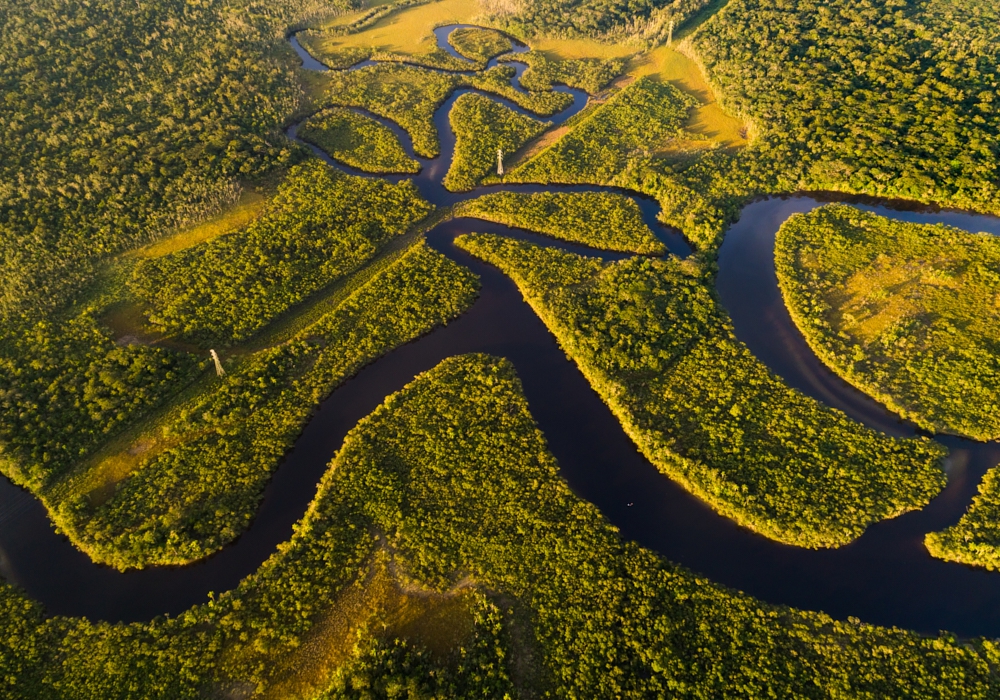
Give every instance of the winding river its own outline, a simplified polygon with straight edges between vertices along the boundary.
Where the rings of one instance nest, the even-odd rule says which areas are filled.
[[[347,432],[388,395],[450,355],[483,351],[511,359],[522,381],[533,414],[544,433],[564,477],[579,496],[594,503],[625,537],[716,581],[767,601],[931,633],[946,629],[962,636],[1000,636],[1000,575],[931,558],[922,545],[923,534],[952,525],[963,515],[985,471],[1000,461],[1000,445],[940,436],[950,450],[948,487],[927,508],[873,525],[853,544],[834,550],[804,550],[762,538],[722,517],[662,475],[642,457],[618,423],[506,276],[452,246],[455,235],[473,231],[500,233],[590,254],[596,252],[482,221],[453,218],[427,234],[430,246],[474,271],[482,279],[482,293],[471,309],[457,320],[381,357],[339,387],[322,403],[268,485],[253,524],[235,543],[201,562],[183,567],[158,567],[123,573],[94,563],[55,531],[38,499],[0,478],[0,573],[43,603],[50,614],[77,615],[112,621],[136,621],[179,612],[205,600],[209,592],[230,589],[252,572],[288,537],[314,495],[316,485]],[[915,429],[836,377],[815,357],[791,321],[778,290],[773,261],[774,234],[788,216],[823,204],[816,196],[797,196],[752,202],[728,232],[719,257],[718,294],[733,320],[738,337],[784,381],[863,423],[893,435],[912,435]],[[526,192],[547,190],[608,191],[598,187],[501,186],[463,194],[448,193],[440,184],[454,153],[455,138],[446,117],[463,88],[452,95],[435,114],[443,156],[424,160],[415,184],[430,202],[443,206],[501,188]],[[909,221],[938,222],[1000,234],[1000,219],[962,214],[896,209],[857,202],[857,206]],[[676,255],[691,251],[681,236],[656,222],[657,202],[629,193],[639,203],[646,221]],[[573,105],[550,121],[560,123],[582,109],[587,99],[583,92],[561,88],[574,96]],[[436,30],[439,46],[461,59],[447,40],[455,25]],[[291,38],[307,69],[324,68]],[[412,156],[412,142],[398,125],[379,119],[395,131]],[[515,88],[525,66],[516,63]],[[601,252],[606,259],[623,257]]]

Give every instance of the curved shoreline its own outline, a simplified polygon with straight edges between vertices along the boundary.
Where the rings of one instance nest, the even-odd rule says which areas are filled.
[[[595,504],[625,537],[713,580],[767,601],[931,633],[947,628],[962,636],[1000,635],[1000,575],[932,559],[922,547],[922,534],[951,525],[963,513],[983,473],[1000,459],[1000,446],[940,438],[951,450],[948,487],[925,509],[873,525],[856,542],[836,550],[805,550],[776,543],[733,524],[659,473],[640,454],[611,413],[504,274],[456,249],[451,243],[456,235],[472,231],[524,235],[515,230],[473,219],[451,219],[426,234],[431,247],[473,270],[482,280],[482,295],[461,318],[393,351],[362,369],[321,403],[294,446],[273,474],[252,525],[236,542],[206,560],[183,567],[158,567],[123,573],[95,564],[53,530],[41,502],[0,478],[0,572],[44,604],[50,614],[78,615],[113,621],[145,620],[163,614],[176,614],[206,599],[208,592],[235,587],[283,542],[315,493],[315,486],[348,430],[393,392],[449,355],[484,351],[509,358],[515,364],[532,412],[572,489],[581,497]],[[818,200],[768,198],[748,205],[720,248],[718,292],[742,342],[785,382],[869,425],[904,434],[913,430],[862,395],[852,396],[812,354],[795,349],[793,333],[766,296],[767,268],[759,244],[797,207],[818,206]],[[458,90],[434,113],[443,156],[422,162],[417,184],[448,205],[485,191],[614,190],[597,187],[496,186],[459,194],[446,192],[439,184],[455,147],[447,116]],[[652,200],[629,193],[649,215]],[[653,232],[668,237],[669,231],[657,222]],[[740,240],[758,243],[741,249]]]

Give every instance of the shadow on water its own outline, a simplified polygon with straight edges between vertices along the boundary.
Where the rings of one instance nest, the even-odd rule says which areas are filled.
[[[662,475],[641,456],[620,425],[504,274],[453,247],[454,236],[473,231],[501,233],[587,254],[595,252],[479,220],[453,219],[437,226],[426,235],[431,246],[478,274],[483,288],[473,308],[454,322],[391,352],[361,370],[322,403],[268,485],[253,524],[237,542],[198,564],[120,573],[95,564],[54,531],[41,504],[29,494],[0,479],[0,572],[44,604],[48,612],[124,622],[178,613],[206,599],[208,592],[228,590],[254,571],[289,535],[315,492],[315,486],[349,430],[392,393],[448,356],[481,351],[511,359],[524,386],[530,407],[573,491],[596,505],[624,536],[717,582],[737,588],[763,600],[932,633],[945,628],[963,636],[1000,635],[1000,575],[931,559],[922,545],[923,534],[953,524],[963,513],[983,473],[1000,459],[1000,446],[946,437],[940,440],[951,449],[948,488],[925,509],[872,526],[858,541],[839,549],[814,551],[778,544],[731,523]],[[720,255],[719,293],[743,342],[791,385],[869,425],[896,435],[913,434],[913,429],[832,375],[812,354],[787,316],[774,279],[772,252],[774,233],[789,214],[818,206],[818,199],[798,197],[769,199],[749,205],[729,233]],[[431,188],[432,177],[439,182],[454,150],[454,138],[446,122],[452,96],[436,115],[444,158],[420,161],[425,169],[417,179],[436,204],[452,203],[466,197]],[[1000,231],[998,220],[953,213],[890,212],[889,216],[930,217],[968,227]],[[685,243],[655,221],[656,202],[636,198],[648,223],[681,255],[689,251]],[[498,186],[521,191],[552,189],[533,186]]]

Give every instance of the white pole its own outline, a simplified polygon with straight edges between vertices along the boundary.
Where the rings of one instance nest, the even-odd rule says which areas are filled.
[[[502,149],[498,148],[497,152],[498,166],[497,173],[501,178],[504,174],[503,159],[503,153]]]
[[[214,349],[210,349],[210,353],[214,362],[217,374],[217,376],[221,377],[225,375],[225,372],[222,365],[217,353]]]
[[[672,35],[674,30],[675,22],[672,18],[669,24],[668,37],[668,46],[672,44]]]

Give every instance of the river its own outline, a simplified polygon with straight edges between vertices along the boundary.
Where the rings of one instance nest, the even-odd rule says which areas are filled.
[[[963,515],[985,471],[1000,461],[1000,446],[947,437],[937,438],[950,448],[947,488],[925,509],[875,524],[859,540],[836,550],[808,550],[780,544],[755,534],[722,517],[661,474],[637,450],[620,425],[505,275],[454,247],[454,236],[471,231],[500,233],[610,259],[624,257],[566,244],[494,224],[470,219],[453,219],[437,226],[426,235],[431,246],[477,273],[483,288],[473,307],[457,320],[370,363],[323,401],[270,481],[251,527],[234,543],[201,562],[181,567],[156,567],[123,573],[93,563],[64,537],[56,534],[39,500],[0,478],[0,573],[43,603],[48,613],[115,621],[136,621],[180,612],[207,599],[209,591],[225,591],[253,572],[285,540],[315,494],[316,485],[349,430],[394,391],[451,355],[480,351],[509,358],[521,379],[531,410],[560,466],[561,474],[579,496],[595,504],[622,535],[712,580],[768,601],[932,634],[945,629],[962,636],[1000,636],[1000,574],[933,559],[922,546],[923,534],[952,525]],[[719,256],[718,292],[739,337],[759,359],[789,384],[865,424],[894,435],[912,435],[915,429],[839,379],[816,358],[793,324],[782,301],[774,272],[774,233],[791,214],[822,205],[821,197],[774,197],[749,204],[727,234]],[[491,191],[609,191],[600,187],[497,186],[460,194],[447,192],[440,184],[454,153],[455,138],[448,122],[448,110],[464,89],[453,94],[434,115],[443,155],[423,160],[415,184],[429,201],[441,207]],[[966,214],[902,209],[855,202],[857,206],[911,221],[942,221],[968,229],[1000,233],[1000,219]],[[658,223],[656,201],[628,192],[641,208],[645,220],[674,254],[684,256],[691,251],[682,236]],[[584,92],[562,87],[573,95],[573,105],[550,120],[561,123],[587,105]],[[439,45],[457,57],[447,38],[455,26],[437,29]],[[291,38],[307,69],[326,70],[310,56]],[[409,154],[414,157],[411,140],[396,124],[380,119],[397,133]],[[515,87],[525,66],[516,64]]]

